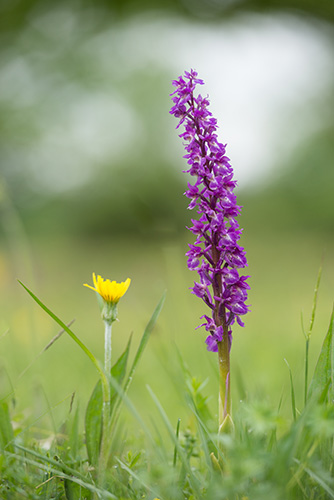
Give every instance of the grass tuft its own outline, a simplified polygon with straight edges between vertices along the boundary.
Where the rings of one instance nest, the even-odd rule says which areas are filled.
[[[147,385],[147,391],[152,400],[151,423],[147,423],[146,410],[132,403],[130,387],[164,303],[165,294],[159,302],[144,331],[133,360],[130,364],[131,335],[123,352],[106,376],[109,385],[110,419],[107,428],[110,433],[108,456],[102,482],[99,482],[101,445],[103,396],[101,382],[97,382],[84,412],[77,397],[72,393],[60,426],[53,415],[55,407],[45,393],[46,413],[50,418],[51,429],[45,432],[39,425],[39,421],[30,422],[28,416],[17,412],[11,395],[0,402],[0,498],[4,500],[29,499],[87,500],[106,499],[129,500],[284,500],[323,500],[334,499],[334,384],[334,343],[333,339],[334,309],[329,324],[311,381],[308,385],[306,399],[304,387],[298,393],[291,368],[287,362],[290,380],[291,415],[283,415],[282,404],[284,393],[274,405],[265,397],[256,397],[247,391],[247,383],[239,377],[239,392],[247,396],[234,407],[234,427],[232,433],[216,435],[216,422],[207,393],[210,389],[210,380],[202,380],[191,373],[180,353],[173,359],[178,363],[177,378],[178,389],[184,394],[183,418],[173,422],[162,403],[163,387],[160,394]],[[34,300],[67,332],[86,353],[95,366],[100,366],[97,359],[61,319],[56,316],[31,292],[25,287]],[[305,341],[309,341],[313,326],[320,277],[318,277],[309,330]],[[126,415],[135,422],[136,432],[131,434],[127,429]],[[297,411],[296,400],[305,401],[304,409]],[[308,362],[306,357],[305,383],[308,378]],[[85,412],[85,425],[81,417]]]

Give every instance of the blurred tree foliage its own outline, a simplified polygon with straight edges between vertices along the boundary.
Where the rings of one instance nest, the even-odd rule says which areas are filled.
[[[56,2],[60,15],[46,19],[56,4],[50,0],[3,0],[0,5],[0,64],[17,73],[17,80],[11,78],[7,96],[0,97],[0,151],[1,163],[0,182],[30,230],[46,231],[61,226],[67,231],[94,234],[112,230],[152,235],[176,234],[189,218],[183,195],[185,181],[181,174],[169,164],[162,138],[166,133],[168,116],[170,83],[162,68],[148,67],[135,69],[127,75],[117,72],[118,55],[110,53],[110,67],[104,75],[97,57],[87,40],[99,43],[98,34],[111,24],[115,26],[134,13],[160,9],[184,17],[216,23],[241,12],[288,12],[329,23],[334,23],[334,0],[160,0],[109,0]],[[50,128],[45,158],[67,180],[66,158],[58,156],[57,129],[51,128],[50,119],[64,109],[69,113],[59,121],[66,126],[73,113],[73,95],[78,96],[78,102],[89,103],[89,93],[108,92],[111,85],[118,98],[118,105],[122,105],[122,98],[131,107],[133,131],[127,144],[122,145],[123,154],[118,151],[117,137],[110,137],[110,163],[103,157],[82,147],[82,156],[76,159],[78,186],[66,191],[36,188],[36,177],[32,176],[37,161],[33,145]],[[333,226],[334,206],[332,202],[334,122],[332,126],[320,132],[297,151],[285,169],[280,165],[281,176],[258,193],[242,195],[256,217],[251,219],[261,221],[264,216],[279,224],[283,212],[290,224],[318,225],[327,230]],[[72,10],[77,15],[72,18],[66,17],[66,11]],[[94,176],[87,169],[90,163],[94,166]],[[40,18],[48,20],[43,27],[39,24]],[[116,110],[115,117],[122,113],[122,109]],[[85,146],[85,135],[79,138]],[[166,96],[165,102],[161,102],[161,94]],[[119,127],[129,126],[120,122]],[[102,109],[105,104],[101,96]],[[65,13],[61,15],[61,5]],[[43,163],[43,155],[38,161]]]
[[[153,0],[77,0],[73,2],[76,8],[99,8],[116,15],[122,17],[134,12],[155,9],[169,10],[180,15],[211,19],[223,18],[229,14],[233,14],[241,10],[253,10],[261,12],[269,12],[274,10],[289,11],[325,20],[334,23],[334,2],[330,0],[161,0],[157,2]],[[7,31],[18,30],[35,11],[40,8],[46,9],[55,3],[51,0],[19,0],[14,2],[10,0],[3,0],[0,12],[0,28],[3,33]]]
[[[334,126],[315,134],[312,140],[296,149],[289,165],[285,166],[266,188],[259,192],[245,193],[243,202],[247,207],[247,213],[242,215],[247,218],[247,225],[262,227],[274,230],[306,230],[314,233],[323,232],[333,235],[334,227],[334,205],[333,201],[334,171],[333,165],[334,155]]]

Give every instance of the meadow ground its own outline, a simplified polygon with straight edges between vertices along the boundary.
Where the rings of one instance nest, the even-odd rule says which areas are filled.
[[[180,367],[177,352],[181,354],[192,375],[207,382],[204,392],[209,397],[212,413],[217,414],[217,389],[218,379],[216,354],[207,352],[204,344],[205,332],[194,329],[201,323],[200,316],[206,312],[199,300],[188,290],[196,276],[186,269],[186,240],[162,240],[146,242],[144,238],[135,240],[128,238],[79,240],[68,236],[45,240],[37,239],[12,251],[7,245],[1,248],[0,274],[1,334],[2,398],[14,391],[18,410],[31,413],[32,420],[46,413],[39,424],[46,429],[58,424],[66,413],[73,391],[83,408],[98,377],[94,368],[70,338],[65,334],[40,356],[41,351],[60,329],[31,299],[15,280],[20,279],[65,322],[75,319],[72,329],[99,359],[103,359],[103,328],[94,294],[81,285],[92,282],[91,273],[95,272],[119,281],[131,277],[133,282],[119,307],[119,320],[113,330],[113,359],[117,359],[133,331],[133,350],[138,344],[143,330],[162,293],[167,290],[166,302],[130,390],[130,396],[144,418],[151,420],[155,410],[147,390],[147,383],[159,397],[172,422],[185,416]],[[310,351],[310,366],[312,371],[327,329],[332,305],[334,284],[334,240],[322,240],[308,232],[278,234],[269,230],[264,234],[246,232],[242,240],[248,254],[251,290],[249,296],[251,311],[245,318],[246,328],[235,327],[232,351],[232,389],[234,412],[238,407],[238,402],[247,394],[268,400],[275,406],[282,396],[283,413],[290,414],[289,372],[284,359],[288,361],[293,373],[296,388],[302,388],[304,377],[304,340],[301,323],[301,314],[306,331],[309,324],[316,279],[323,255],[323,269],[316,316]],[[53,408],[51,417],[47,407]],[[296,400],[297,407],[303,402]]]

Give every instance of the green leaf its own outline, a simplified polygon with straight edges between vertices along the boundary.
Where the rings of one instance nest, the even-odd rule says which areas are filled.
[[[94,466],[97,465],[99,456],[102,433],[102,414],[103,398],[101,381],[99,380],[95,386],[86,408],[85,423],[86,446],[90,464]]]
[[[72,420],[69,423],[69,447],[71,454],[74,459],[78,456],[79,452],[80,445],[79,426],[79,406],[77,406]]]
[[[324,340],[322,347],[315,369],[312,381],[311,382],[308,395],[309,397],[316,393],[320,396],[324,394],[325,390],[328,395],[328,388],[331,393],[327,397],[331,400],[334,396],[334,387],[333,383],[334,373],[334,343],[333,338],[334,312],[334,308],[333,308],[328,331]]]
[[[8,451],[13,451],[12,443],[14,439],[14,435],[12,426],[9,413],[8,405],[5,401],[0,404],[0,450],[3,451],[6,449]]]
[[[131,335],[125,350],[118,359],[111,369],[111,376],[117,381],[120,386],[125,378],[126,372],[127,364],[130,348],[132,337]],[[112,412],[113,407],[116,401],[118,395],[116,391],[112,385],[111,385],[110,389],[111,399],[110,411]]]

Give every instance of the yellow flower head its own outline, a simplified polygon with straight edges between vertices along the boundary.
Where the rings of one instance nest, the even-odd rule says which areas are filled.
[[[126,292],[130,284],[131,280],[129,277],[125,282],[117,283],[116,281],[112,281],[108,279],[104,280],[99,274],[96,279],[96,276],[93,272],[93,277],[94,287],[87,284],[83,285],[87,287],[99,293],[99,294],[106,302],[110,303],[117,304],[119,300]]]

